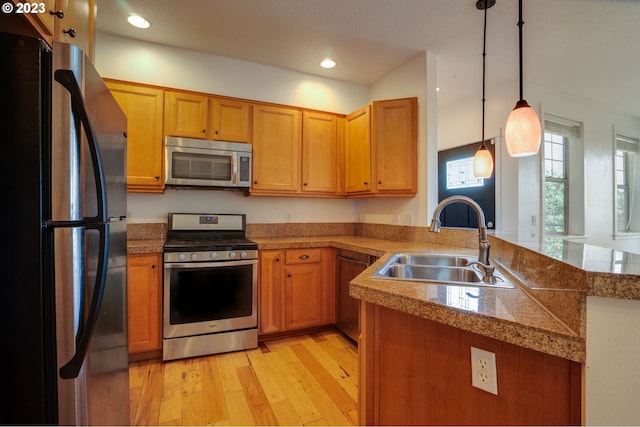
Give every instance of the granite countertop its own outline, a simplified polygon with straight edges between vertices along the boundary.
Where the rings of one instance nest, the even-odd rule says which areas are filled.
[[[320,237],[252,238],[262,250],[330,246],[376,255],[379,259],[351,282],[350,294],[358,299],[435,321],[502,341],[583,363],[585,359],[585,341],[579,330],[573,330],[551,313],[527,292],[526,286],[521,286],[516,277],[509,276],[516,285],[514,289],[502,288],[450,286],[389,279],[373,278],[372,274],[396,252],[434,252],[477,256],[477,250],[412,241],[395,241],[353,236],[318,236]]]
[[[127,225],[127,254],[138,254],[163,253],[163,247],[166,237],[166,224],[160,223],[131,223]]]

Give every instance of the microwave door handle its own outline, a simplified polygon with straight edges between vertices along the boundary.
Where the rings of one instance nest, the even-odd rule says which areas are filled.
[[[232,183],[234,186],[238,184],[238,153],[234,152],[232,156]]]
[[[61,84],[70,93],[73,115],[81,120],[82,126],[87,137],[93,169],[94,178],[96,186],[97,208],[97,213],[95,217],[85,218],[85,221],[107,222],[107,204],[106,189],[102,161],[94,130],[90,120],[80,87],[75,76],[71,70],[60,69],[55,71],[54,76],[55,80]]]
[[[84,362],[97,320],[100,310],[106,284],[109,249],[109,223],[95,223],[86,227],[98,230],[100,234],[99,259],[93,291],[88,313],[84,324],[79,326],[76,337],[76,351],[72,358],[63,366],[59,370],[60,378],[67,379],[77,378]]]

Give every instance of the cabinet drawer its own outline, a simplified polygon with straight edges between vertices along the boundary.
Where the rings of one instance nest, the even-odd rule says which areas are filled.
[[[322,251],[321,247],[316,249],[304,249],[288,250],[286,251],[285,260],[286,264],[317,263],[321,261],[322,255]]]

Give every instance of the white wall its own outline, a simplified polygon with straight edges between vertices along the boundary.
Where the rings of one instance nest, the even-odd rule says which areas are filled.
[[[322,110],[346,114],[358,108],[369,101],[368,87],[262,65],[203,53],[159,45],[97,32],[95,65],[100,74],[105,77],[195,91]]]
[[[637,353],[640,348],[640,301],[634,301],[608,298],[590,297],[587,300],[587,341],[586,381],[585,385],[586,403],[585,425],[640,425],[640,358]]]
[[[640,138],[640,118],[605,109],[586,100],[566,95],[560,91],[525,83],[527,101],[539,113],[549,113],[575,121],[583,123],[583,165],[573,165],[584,177],[584,198],[576,202],[585,209],[582,219],[576,213],[571,214],[572,221],[579,221],[574,229],[583,230],[585,237],[580,239],[586,243],[604,246],[626,251],[640,253],[640,239],[613,240],[614,195],[613,166],[613,127],[619,133],[632,137]],[[496,195],[497,231],[513,233],[523,240],[538,240],[541,235],[541,164],[540,155],[517,159],[510,158],[503,146],[503,140],[499,138],[500,145],[496,150]],[[472,96],[455,104],[440,108],[438,112],[438,149],[442,150],[475,142],[481,140],[481,101]],[[487,89],[485,136],[489,137],[502,134],[509,113],[515,104],[518,92],[516,81],[509,81],[500,86]],[[536,225],[532,225],[532,215],[536,215]]]

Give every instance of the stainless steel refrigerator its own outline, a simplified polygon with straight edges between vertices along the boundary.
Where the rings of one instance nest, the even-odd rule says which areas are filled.
[[[65,44],[55,44],[51,50],[38,39],[0,33],[0,158],[2,217],[0,232],[3,247],[0,277],[0,311],[2,330],[2,386],[5,398],[0,399],[0,424],[51,424],[108,425],[129,424],[129,400],[126,277],[126,118],[93,66],[77,47]]]

